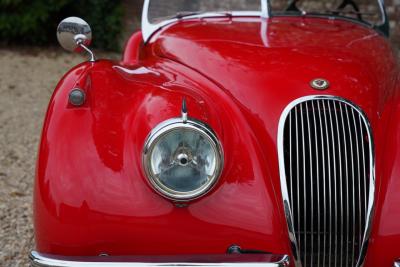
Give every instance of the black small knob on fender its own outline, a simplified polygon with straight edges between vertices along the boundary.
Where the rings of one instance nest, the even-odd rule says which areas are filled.
[[[84,91],[79,88],[76,88],[72,90],[69,95],[69,103],[74,106],[81,106],[84,104],[86,96]]]

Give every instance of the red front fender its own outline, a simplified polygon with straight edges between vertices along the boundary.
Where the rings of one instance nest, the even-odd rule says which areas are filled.
[[[254,132],[239,108],[228,94],[200,75],[178,64],[166,61],[159,61],[156,68],[151,64],[127,68],[108,61],[101,61],[93,64],[88,63],[74,69],[61,81],[52,97],[44,126],[38,161],[35,190],[35,230],[37,250],[42,253],[65,255],[97,255],[104,253],[111,255],[205,254],[224,253],[233,243],[247,249],[254,249],[279,254],[290,254],[286,226],[282,211],[280,194],[270,175],[278,173],[275,144],[272,139],[264,138],[266,146],[261,148],[260,139]],[[189,115],[210,125],[219,137],[226,155],[222,177],[213,191],[204,197],[183,207],[178,206],[155,193],[148,184],[141,165],[142,150],[146,137],[153,128],[162,121],[179,116],[182,97],[187,97]],[[81,87],[87,94],[86,103],[81,107],[74,107],[68,104],[68,93],[76,86]]]

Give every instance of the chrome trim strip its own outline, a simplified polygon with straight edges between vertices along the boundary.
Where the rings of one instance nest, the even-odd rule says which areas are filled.
[[[191,262],[139,262],[113,261],[115,262],[106,261],[108,257],[97,257],[97,259],[105,259],[105,261],[93,261],[93,257],[91,257],[91,261],[85,261],[84,256],[79,259],[69,260],[65,257],[43,254],[33,251],[30,255],[31,267],[152,267],[195,266],[206,266],[210,267],[214,266],[223,267],[244,267],[248,266],[253,267],[285,267],[289,266],[289,258],[286,254],[281,256],[275,255],[279,257],[276,262],[233,262],[231,263],[227,262],[213,263]]]
[[[277,141],[278,157],[279,162],[280,178],[282,197],[285,215],[287,223],[289,237],[294,259],[294,263],[296,267],[302,267],[299,253],[298,242],[297,242],[293,223],[294,223],[292,211],[289,198],[286,177],[284,153],[283,149],[284,143],[283,139],[285,124],[288,117],[293,108],[295,108],[301,103],[312,100],[335,100],[351,107],[358,112],[367,129],[367,133],[370,144],[370,155],[369,159],[370,171],[368,205],[365,230],[363,236],[363,240],[360,251],[360,255],[357,261],[356,267],[361,267],[364,262],[367,250],[369,238],[371,233],[372,221],[372,217],[374,208],[375,194],[375,149],[371,126],[364,112],[358,106],[347,100],[340,97],[328,95],[311,95],[309,96],[302,97],[293,101],[286,106],[282,113],[279,121]],[[398,264],[400,266],[400,262],[394,265]]]
[[[163,21],[159,23],[153,24],[150,21],[148,16],[150,4],[150,0],[145,0],[143,5],[142,18],[141,25],[142,23],[142,32],[144,43],[147,43],[150,39],[152,35],[160,29],[168,25],[183,19],[173,18],[175,19],[168,19]],[[234,11],[230,12],[233,17],[255,17],[270,18],[270,5],[269,0],[261,0],[261,11]],[[184,20],[189,19],[195,19],[211,17],[226,17],[226,15],[216,12],[215,13],[211,12],[206,12],[201,14],[190,16],[183,18]]]

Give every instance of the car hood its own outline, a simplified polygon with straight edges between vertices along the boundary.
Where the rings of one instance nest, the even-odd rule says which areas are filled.
[[[247,18],[205,19],[179,22],[160,31],[151,41],[153,50],[158,56],[172,60],[193,69],[215,83],[226,96],[211,102],[218,106],[225,99],[231,99],[232,105],[240,108],[240,115],[231,116],[243,116],[244,120],[233,120],[240,132],[249,133],[256,137],[255,147],[259,148],[265,161],[259,165],[268,167],[268,175],[263,176],[266,181],[271,181],[277,200],[275,206],[279,207],[281,189],[277,155],[279,126],[281,117],[286,107],[292,102],[303,97],[319,95],[328,95],[345,99],[353,103],[363,110],[370,124],[375,142],[376,178],[377,193],[376,199],[385,198],[379,187],[386,184],[388,179],[383,166],[387,158],[385,151],[385,140],[389,139],[387,127],[394,101],[393,97],[395,90],[398,71],[394,55],[387,40],[376,31],[354,22],[341,20],[301,17],[276,17],[271,19]],[[330,86],[327,90],[316,90],[310,86],[310,82],[317,78],[329,80]],[[250,154],[249,158],[256,162],[257,156]],[[251,147],[253,141],[249,139],[245,146]]]
[[[153,48],[159,56],[171,59],[196,70],[216,83],[244,108],[250,109],[267,123],[271,122],[269,118],[272,113],[277,117],[288,103],[295,99],[308,95],[318,95],[325,94],[338,96],[354,102],[371,115],[373,120],[393,86],[394,64],[391,49],[384,37],[374,30],[349,21],[312,18],[277,17],[267,20],[256,18],[220,18],[185,21],[170,26],[155,36]],[[318,91],[310,87],[310,82],[317,78],[324,78],[330,82],[330,89],[323,91]]]

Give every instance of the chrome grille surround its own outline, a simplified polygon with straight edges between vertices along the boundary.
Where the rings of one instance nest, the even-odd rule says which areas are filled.
[[[347,100],[333,96],[317,96],[303,97],[292,102],[286,107],[280,118],[277,141],[282,195],[285,214],[294,261],[296,267],[321,266],[362,266],[364,261],[371,229],[372,213],[374,206],[375,180],[375,167],[374,146],[371,128],[367,118],[361,109]],[[291,177],[292,173],[292,149],[296,149],[296,166],[297,192],[293,188],[295,177]],[[324,206],[329,201],[329,230],[326,226],[326,205],[323,214],[323,218],[320,217],[320,199],[324,200]],[[318,158],[322,154],[325,158],[321,159],[323,170],[323,185],[320,185],[320,170],[321,164]],[[352,255],[353,259],[343,260],[343,256],[337,257],[344,251],[338,251],[338,245],[342,250],[345,245],[346,258]],[[337,199],[347,192],[346,208],[343,208],[344,202],[343,197],[338,208]],[[353,183],[353,187],[345,190],[341,187],[337,195],[337,184],[349,186],[349,181]],[[292,119],[296,125],[301,121],[301,129],[292,130]],[[313,182],[307,184],[307,177],[313,177],[316,167],[318,179],[308,179]],[[359,228],[359,241],[356,245],[355,239],[356,227]],[[358,177],[358,200],[356,203],[356,186],[355,181]],[[345,159],[341,159],[342,153],[335,153],[344,149]],[[299,157],[303,156],[302,162],[303,168],[299,167]],[[300,190],[304,191],[303,198],[299,202]],[[349,218],[353,219],[353,229],[350,229]],[[306,185],[310,186],[310,196],[307,195]],[[353,209],[351,210],[349,194],[351,193]],[[289,152],[285,152],[285,143],[289,145]],[[334,245],[335,254],[331,253],[331,244]],[[307,204],[311,202],[310,211],[307,213]],[[348,129],[344,130],[347,125],[339,125],[339,121],[344,124],[346,120]],[[324,145],[324,131],[326,135],[326,151]],[[326,240],[328,236],[328,253],[326,253]],[[355,202],[360,208],[356,215]],[[306,226],[301,233],[301,222]],[[360,160],[363,165],[363,171],[359,168]],[[314,205],[318,205],[318,211],[314,212]],[[324,219],[324,229],[319,229]],[[311,252],[307,245],[307,240],[311,245]],[[289,141],[285,140],[285,134],[289,136]],[[337,170],[337,164],[344,169]],[[318,225],[317,229],[313,229],[314,223]],[[346,227],[346,241],[343,236]],[[351,255],[347,248],[353,248]],[[305,117],[302,109],[307,109]],[[355,137],[356,147],[351,137]],[[352,122],[355,129],[349,128]],[[312,134],[305,136],[305,131]],[[366,200],[362,203],[361,195]],[[305,155],[310,156],[306,162]],[[312,194],[318,192],[317,198]],[[341,225],[336,224],[340,218]],[[333,220],[335,228],[331,229]],[[358,168],[355,175],[355,164]],[[319,196],[322,187],[323,195]],[[356,117],[358,117],[358,125],[356,125]],[[334,169],[330,169],[332,161]],[[299,152],[299,146],[304,149]],[[325,240],[320,240],[321,234]],[[333,218],[332,206],[335,213]],[[299,188],[302,181],[303,188]],[[296,203],[293,196],[297,196]],[[355,214],[348,214],[350,210]],[[348,180],[351,174],[352,181]],[[328,187],[325,183],[328,178]],[[312,174],[306,173],[307,169]],[[303,181],[299,178],[302,174]],[[289,184],[293,187],[290,191]],[[318,255],[313,255],[316,250]],[[342,143],[346,147],[340,147]],[[289,157],[287,161],[287,153],[289,153]],[[335,199],[335,205],[331,204]],[[360,132],[364,139],[359,136]],[[318,148],[319,143],[323,145]],[[357,154],[353,155],[355,149]],[[320,135],[321,140],[316,136]],[[345,131],[349,133],[347,137]],[[304,214],[302,218],[301,210]],[[334,187],[335,191],[330,189]],[[289,125],[289,129],[285,128]]]

